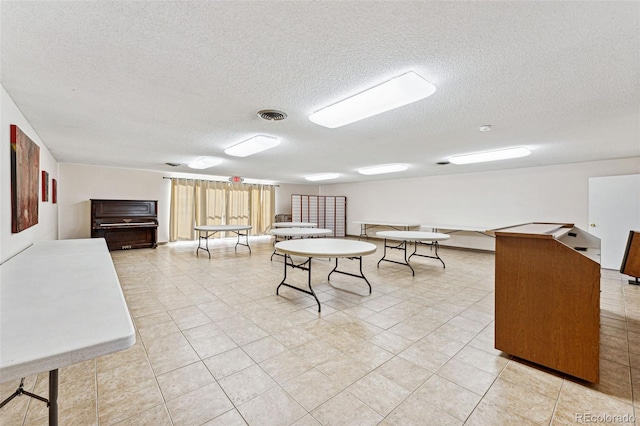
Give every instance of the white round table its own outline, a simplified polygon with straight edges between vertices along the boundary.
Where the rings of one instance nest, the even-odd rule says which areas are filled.
[[[444,268],[446,267],[444,261],[439,257],[438,253],[439,241],[450,239],[450,235],[441,233],[418,231],[381,231],[375,235],[384,238],[384,251],[383,256],[378,262],[378,266],[383,261],[406,265],[412,270],[412,274],[415,275],[415,272],[409,261],[412,256],[426,257],[436,259],[442,263]],[[404,262],[400,262],[386,258],[387,248],[404,250]],[[417,248],[419,244],[423,244],[428,245],[434,248],[435,256],[426,255],[417,253]],[[414,243],[414,250],[412,254],[407,257],[407,247],[411,241]],[[388,245],[386,240],[402,241],[399,245]]]
[[[307,222],[276,222],[271,225],[275,228],[314,228],[318,226],[317,223]]]
[[[274,229],[270,231],[271,234],[278,237],[284,237],[289,239],[299,237],[299,238],[306,237],[311,237],[324,236],[332,234],[334,232],[330,229],[316,228],[304,228],[293,227],[287,228]]]
[[[321,305],[311,285],[311,262],[312,258],[335,258],[335,266],[329,274],[327,280],[330,280],[330,277],[334,272],[363,279],[368,285],[370,294],[372,290],[370,284],[362,272],[362,256],[374,253],[378,247],[371,243],[344,239],[293,239],[286,241],[278,242],[275,246],[276,251],[285,255],[284,270],[284,278],[278,286],[276,292],[277,295],[281,286],[285,286],[313,296],[318,304],[318,312],[321,312]],[[285,282],[287,278],[287,267],[294,269],[302,269],[308,271],[308,282],[309,290],[303,289],[289,284]],[[337,270],[339,258],[359,259],[359,275]],[[292,255],[309,258],[301,264],[295,264],[291,258]]]
[[[198,232],[199,242],[196,252],[197,256],[200,249],[207,251],[210,259],[210,252],[208,246],[208,239],[218,232],[232,232],[237,235],[238,239],[234,249],[237,252],[237,245],[242,245],[247,246],[251,255],[251,249],[248,242],[248,231],[252,229],[252,226],[248,225],[202,225],[200,226],[194,226],[194,231]],[[245,243],[240,243],[240,237],[245,236]],[[203,239],[205,240],[205,247],[200,246]]]
[[[309,228],[283,227],[285,228],[274,229],[269,232],[276,237],[274,244],[279,242],[278,237],[283,237],[285,241],[290,239],[295,238],[316,237],[325,236],[333,234],[333,231],[329,229],[315,228]],[[271,256],[271,261],[274,255],[280,255],[275,249]]]

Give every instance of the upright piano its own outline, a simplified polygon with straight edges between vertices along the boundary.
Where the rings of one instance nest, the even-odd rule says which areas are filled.
[[[92,225],[91,238],[105,238],[109,250],[121,250],[139,248],[157,248],[157,230],[158,226],[157,211],[157,200],[125,200],[103,199],[91,199],[91,221]]]

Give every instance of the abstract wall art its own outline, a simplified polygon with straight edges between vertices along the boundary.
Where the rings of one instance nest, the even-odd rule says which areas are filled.
[[[15,125],[10,125],[11,167],[11,197],[12,219],[12,233],[18,233],[38,223],[39,186],[38,188],[40,151],[37,145]]]
[[[42,180],[41,178],[42,186],[42,200],[43,202],[47,202],[49,197],[49,173],[43,170],[42,173]]]

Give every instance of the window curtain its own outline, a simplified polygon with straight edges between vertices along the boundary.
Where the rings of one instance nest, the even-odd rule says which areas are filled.
[[[171,184],[170,228],[170,241],[191,240],[195,239],[195,233],[193,229],[195,225],[195,200],[194,181],[186,179],[172,179]]]
[[[250,222],[250,205],[251,193],[249,189],[249,185],[240,183],[233,183],[229,185],[227,204],[227,223],[237,225],[252,225]],[[256,230],[251,230],[253,235]]]
[[[252,226],[251,235],[264,235],[271,227],[275,213],[275,187],[271,185],[250,184],[171,178],[171,194],[170,241],[194,240],[197,236],[193,228],[198,225],[217,225],[228,224]],[[217,233],[216,237],[220,237],[222,233]]]
[[[251,195],[250,198],[250,222],[253,227],[252,231],[257,235],[264,235],[271,229],[275,214],[275,187],[271,185],[262,185],[252,184],[249,189]]]
[[[195,183],[195,208],[197,213],[195,219],[197,225],[220,225],[225,224],[226,187],[229,185],[224,182],[207,181],[197,180]]]

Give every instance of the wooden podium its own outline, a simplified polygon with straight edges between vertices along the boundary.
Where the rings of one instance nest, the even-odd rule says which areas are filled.
[[[521,358],[594,383],[599,382],[600,269],[600,240],[570,224],[529,223],[512,227],[492,230],[496,237],[495,290],[495,348]]]

